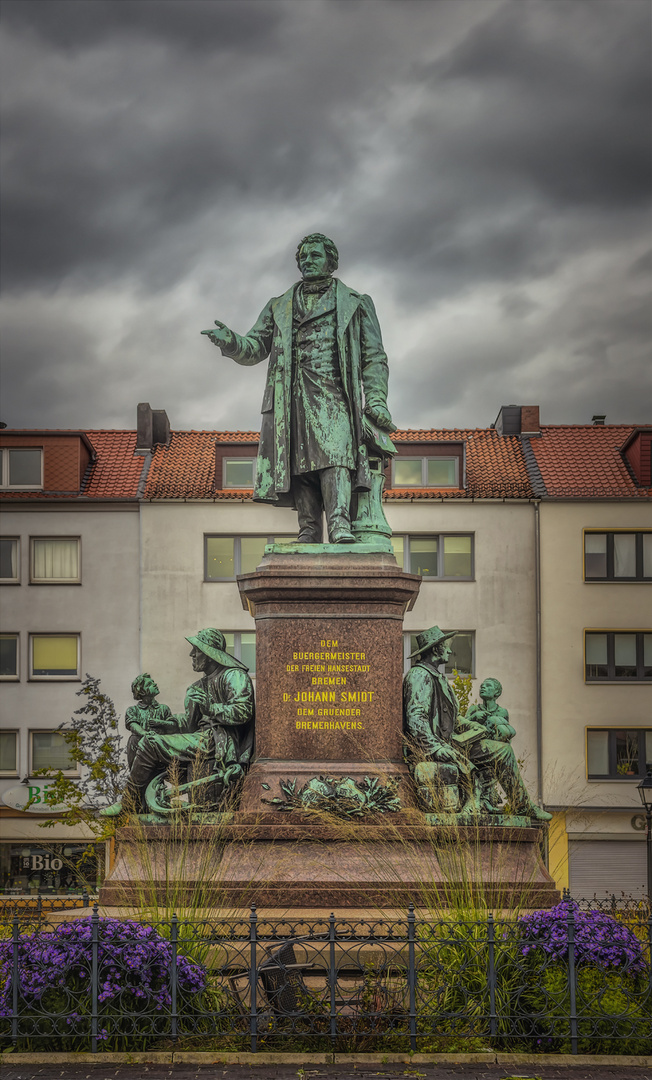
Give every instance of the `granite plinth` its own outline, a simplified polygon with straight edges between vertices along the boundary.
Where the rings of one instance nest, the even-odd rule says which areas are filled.
[[[337,823],[287,822],[265,814],[262,819],[239,813],[219,829],[219,839],[210,826],[190,826],[184,836],[166,825],[146,828],[147,843],[143,843],[143,830],[123,829],[118,831],[116,859],[99,895],[102,906],[137,904],[141,897],[155,895],[158,903],[165,903],[167,890],[172,891],[175,903],[189,902],[201,890],[202,904],[232,908],[252,905],[290,909],[393,907],[454,903],[457,897],[481,898],[494,907],[533,906],[550,907],[559,901],[559,894],[539,855],[540,829],[514,829],[486,826],[435,827],[424,825],[424,817],[415,811],[392,823],[376,822],[341,828]]]
[[[403,617],[416,601],[421,577],[402,572],[391,553],[356,550],[326,550],[326,545],[310,552],[268,548],[256,572],[238,577],[242,602],[255,618],[257,663],[256,761],[245,781],[240,809],[251,812],[264,809],[263,799],[283,798],[279,781],[298,778],[302,783],[322,775],[347,777],[392,776],[400,779],[400,796],[407,806],[414,802],[402,752]]]

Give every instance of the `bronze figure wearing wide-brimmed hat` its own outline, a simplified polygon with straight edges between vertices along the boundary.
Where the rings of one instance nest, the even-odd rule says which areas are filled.
[[[185,639],[223,667],[237,667],[247,671],[247,666],[226,651],[226,642],[224,634],[216,628],[201,629],[195,636],[189,636]]]
[[[459,632],[455,630],[446,632],[442,631],[439,627],[435,626],[427,630],[417,636],[417,649],[410,654],[410,659],[418,655],[421,655],[439,644],[452,638]]]
[[[171,812],[172,805],[166,793],[164,778],[174,762],[183,776],[178,791],[189,795],[191,802],[195,795],[203,795],[203,808],[213,809],[223,807],[252,760],[254,746],[254,690],[246,665],[228,653],[224,634],[216,628],[204,628],[186,639],[192,646],[191,657],[193,669],[201,677],[188,688],[185,698],[185,713],[173,717],[175,730],[168,733],[149,731],[140,739],[132,761],[125,793],[127,805],[138,811],[147,809],[159,814]],[[115,816],[121,812],[124,799],[100,811],[104,816]]]

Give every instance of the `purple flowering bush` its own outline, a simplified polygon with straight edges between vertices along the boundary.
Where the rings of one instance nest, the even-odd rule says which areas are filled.
[[[107,1050],[133,1047],[169,1033],[171,1002],[170,977],[173,955],[171,944],[155,929],[130,920],[99,918],[98,923],[98,1035]],[[91,1027],[92,918],[88,917],[61,924],[48,931],[39,930],[21,936],[18,947],[20,1035],[29,1041],[31,1049],[37,1042],[52,1049],[87,1048]],[[176,957],[177,977],[177,1011],[186,1016],[196,1016],[208,980],[205,967],[182,955]],[[0,1020],[5,1033],[9,1034],[12,1003],[13,942],[0,941]]]
[[[507,1027],[511,1034],[519,1036],[518,1046],[523,1047],[523,1036],[527,1036],[530,1048],[536,1051],[571,1051],[570,1001],[569,923],[574,924],[575,981],[578,1052],[583,1053],[624,1054],[649,1053],[652,1046],[652,997],[649,980],[650,963],[643,946],[632,930],[604,912],[581,910],[573,900],[564,900],[554,908],[521,916],[517,921],[514,934],[510,934],[518,978],[512,977],[511,1022]]]
[[[556,907],[522,916],[518,920],[520,939],[523,943],[521,951],[524,956],[540,950],[553,960],[568,960],[568,932],[569,914],[573,914],[574,928],[575,957],[577,962],[590,963],[606,970],[615,969],[634,975],[646,971],[647,965],[640,942],[628,927],[616,921],[612,916],[600,911],[582,911],[573,900],[562,900]]]

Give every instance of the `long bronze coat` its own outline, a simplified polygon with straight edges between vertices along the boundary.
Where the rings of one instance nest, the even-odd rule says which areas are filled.
[[[253,366],[269,356],[268,376],[261,409],[262,417],[253,500],[285,506],[294,506],[291,490],[290,457],[293,303],[295,291],[298,286],[294,285],[282,296],[271,299],[261,313],[254,327],[244,336],[234,334],[235,343],[221,351],[242,365]],[[338,353],[342,383],[350,408],[355,447],[356,467],[353,479],[354,490],[370,490],[371,483],[367,451],[362,435],[363,406],[387,406],[388,367],[377,316],[371,298],[352,289],[335,279]]]
[[[405,676],[403,684],[403,709],[404,731],[406,738],[406,756],[410,763],[416,754],[421,755],[426,759],[435,759],[442,745],[450,746],[450,739],[456,727],[459,713],[459,702],[445,675],[438,671],[436,666],[427,661],[421,660],[415,664]]]

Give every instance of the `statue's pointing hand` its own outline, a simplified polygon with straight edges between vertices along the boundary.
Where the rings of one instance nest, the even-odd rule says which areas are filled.
[[[223,323],[218,320],[214,320],[217,330],[212,329],[201,331],[201,334],[208,336],[212,343],[219,347],[227,347],[232,344],[234,339],[232,331]]]

